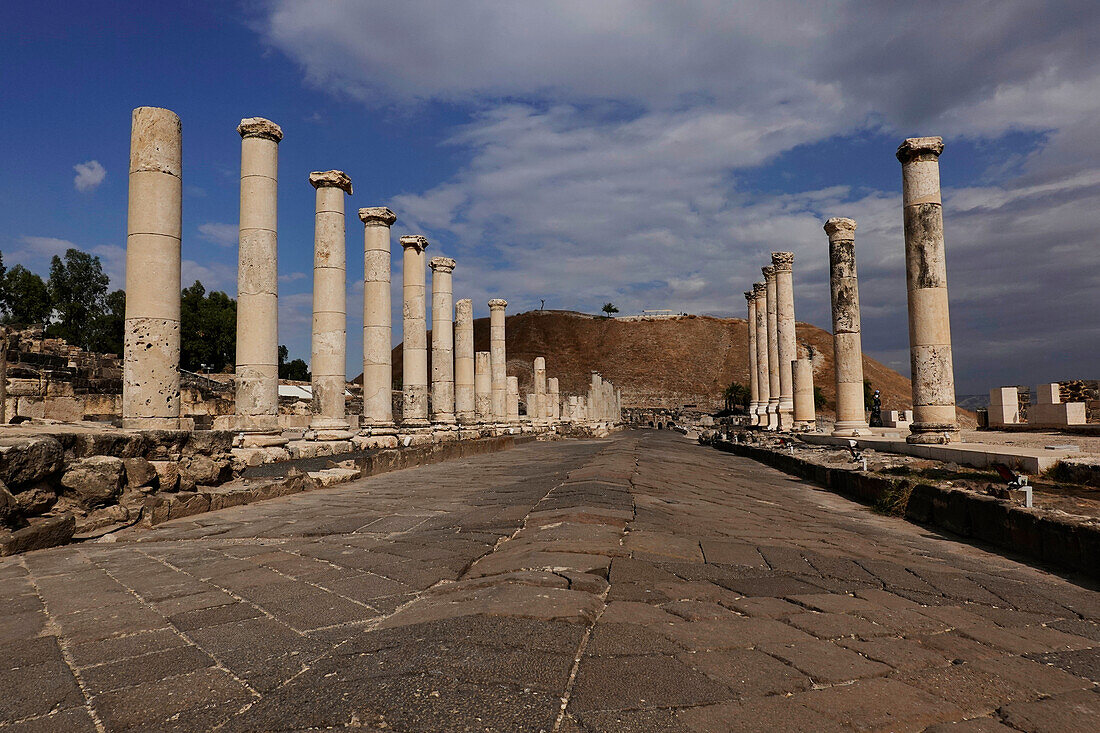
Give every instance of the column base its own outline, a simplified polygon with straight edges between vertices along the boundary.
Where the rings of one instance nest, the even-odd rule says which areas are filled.
[[[306,431],[303,435],[303,440],[318,442],[335,441],[349,441],[358,436],[357,433],[348,429],[313,429]]]
[[[778,403],[767,405],[766,420],[767,420],[765,428],[770,431],[775,431],[779,429],[779,424]]]
[[[792,430],[795,432],[811,432],[816,430],[816,421],[795,421]]]
[[[833,430],[831,434],[834,437],[853,437],[866,436],[870,434],[868,423],[864,421],[841,421],[834,424]]]
[[[405,423],[401,425],[397,436],[400,445],[406,447],[430,444],[433,440],[434,436],[434,431],[431,426],[426,421],[421,425],[409,425]]]
[[[123,429],[132,430],[181,430],[181,419],[178,417],[173,418],[163,417],[131,417],[122,419],[122,425]]]
[[[910,427],[911,432],[905,441],[910,444],[946,444],[959,442],[959,426],[954,423],[913,423]]]

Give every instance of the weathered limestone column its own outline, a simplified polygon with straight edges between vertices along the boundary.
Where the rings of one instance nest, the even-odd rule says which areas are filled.
[[[344,196],[353,192],[350,178],[342,171],[313,171],[308,178],[316,191],[311,373],[312,397],[312,415],[310,427],[318,440],[345,440],[351,437],[345,410],[346,372],[346,253]]]
[[[779,426],[780,430],[790,430],[793,426],[793,380],[792,363],[797,357],[797,348],[795,326],[793,285],[793,268],[794,254],[790,252],[772,252],[772,265],[775,272],[780,395],[778,408]]]
[[[757,365],[756,303],[754,291],[744,292],[747,303],[748,358],[750,390],[750,403],[748,411],[750,425],[756,425],[760,399]]]
[[[816,425],[816,414],[814,400],[813,367],[811,358],[793,360],[792,373],[794,393],[793,404],[793,412],[794,430],[813,430]]]
[[[854,237],[857,222],[846,218],[829,218],[824,227],[829,239],[831,295],[834,339],[834,363],[836,383],[836,420],[832,436],[850,436],[858,433],[867,434],[868,425],[865,412],[859,300]]]
[[[506,335],[505,330],[507,301],[503,299],[493,299],[488,302],[490,310],[490,337],[492,400],[492,408],[494,417],[501,422],[507,420],[507,362],[505,341]]]
[[[454,380],[456,420],[461,424],[471,424],[476,421],[475,402],[475,362],[472,303],[471,299],[459,299],[455,304],[454,345]]]
[[[123,427],[137,429],[178,429],[180,425],[180,388],[179,365],[180,343],[181,211],[181,124],[177,115],[166,109],[140,106],[132,111],[126,263],[126,300],[123,379]]]
[[[429,260],[432,274],[432,421],[445,425],[455,423],[454,340],[452,273],[456,264],[454,258],[436,257]]]
[[[475,413],[477,421],[482,424],[492,423],[494,419],[492,400],[491,375],[491,352],[480,351],[475,353]]]
[[[766,294],[767,340],[769,388],[769,398],[767,408],[767,425],[770,430],[779,430],[779,424],[780,382],[779,377],[780,371],[778,345],[778,318],[775,270],[773,266],[769,265],[761,269],[765,277]]]
[[[235,384],[235,429],[249,435],[243,441],[249,445],[272,445],[286,442],[279,436],[278,409],[278,342],[277,187],[278,147],[283,135],[280,126],[263,118],[242,119],[237,129],[242,138],[238,265],[237,322]]]
[[[418,235],[404,235],[399,240],[403,248],[403,405],[402,429],[424,428],[428,426],[428,385],[427,362],[425,258],[424,252],[429,243],[425,237]]]
[[[514,376],[508,376],[506,379],[506,420],[510,423],[516,423],[520,422],[519,411],[519,401],[518,378]]]
[[[546,406],[546,365],[544,357],[536,357],[533,363],[534,383],[535,405],[535,410],[533,415],[528,416],[541,423],[547,422],[548,416]]]
[[[941,137],[908,138],[898,147],[897,156],[902,165],[905,246],[914,418],[908,443],[946,443],[958,440],[946,266],[938,158],[944,147]]]
[[[768,427],[767,406],[770,395],[770,374],[768,362],[767,311],[766,283],[758,282],[753,285],[756,324],[755,322],[757,358],[757,378],[759,398],[756,426],[763,427]]]
[[[588,417],[594,422],[599,422],[603,419],[603,414],[601,402],[603,381],[602,376],[596,372],[592,372],[588,398],[586,405]]]
[[[395,431],[392,408],[391,303],[391,252],[390,227],[396,222],[396,214],[386,207],[359,208],[359,216],[364,224],[364,290],[363,325],[363,433],[372,436],[393,435]]]
[[[557,422],[561,419],[561,408],[559,386],[559,382],[558,378],[548,378],[548,385],[549,414],[547,416],[550,421]]]

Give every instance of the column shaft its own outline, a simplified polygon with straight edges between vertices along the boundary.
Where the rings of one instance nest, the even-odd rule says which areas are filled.
[[[514,376],[508,376],[506,379],[506,421],[512,423],[517,423],[520,421],[519,412],[519,399],[518,378]]]
[[[123,427],[139,429],[178,429],[180,425],[180,388],[179,365],[180,352],[181,220],[181,125],[178,116],[167,109],[140,107],[132,111],[126,262],[126,302],[123,377]]]
[[[769,398],[767,408],[767,424],[769,429],[779,429],[778,413],[780,398],[778,335],[778,317],[776,284],[774,268],[770,265],[761,269],[765,277],[766,291],[766,309],[769,391]]]
[[[757,367],[756,318],[756,306],[755,295],[751,290],[744,293],[747,303],[748,358],[750,401],[748,412],[750,425],[755,423],[755,418],[758,412],[760,397]]]
[[[431,258],[432,281],[432,422],[447,424],[455,423],[454,327],[452,274],[456,260],[444,257]]]
[[[359,215],[364,224],[364,293],[363,316],[363,411],[364,429],[368,431],[389,431],[393,429],[392,394],[393,385],[392,368],[391,248],[390,229],[397,216],[385,206],[359,209]]]
[[[792,375],[794,392],[793,401],[793,420],[795,429],[812,430],[816,424],[816,414],[814,400],[813,365],[811,359],[794,359],[792,366]]]
[[[417,235],[407,235],[400,238],[403,251],[403,405],[402,426],[415,428],[428,426],[428,392],[426,316],[425,250],[429,242],[425,237]]]
[[[754,284],[753,289],[755,302],[757,366],[759,400],[756,425],[760,427],[767,427],[768,423],[767,414],[767,407],[770,396],[770,380],[768,340],[767,329],[767,310],[766,283],[759,282]]]
[[[772,259],[776,283],[777,347],[779,363],[779,383],[780,391],[778,409],[780,430],[790,430],[793,426],[793,380],[792,363],[797,357],[792,270],[794,254],[790,252],[773,252]]]
[[[490,423],[494,421],[495,414],[493,410],[492,391],[491,352],[480,351],[475,353],[475,412],[478,423]]]
[[[868,426],[865,414],[860,315],[854,236],[856,221],[843,218],[830,218],[824,226],[829,238],[831,298],[834,338],[834,364],[836,384],[836,420],[832,435],[849,436],[861,431],[865,433]]]
[[[544,357],[536,357],[533,364],[535,404],[535,413],[529,416],[541,422],[545,422],[548,418],[546,391],[546,366]]]
[[[548,378],[548,392],[549,408],[548,419],[555,422],[559,421],[561,416],[560,410],[561,402],[560,404],[559,382],[558,378]]]
[[[472,303],[471,299],[461,299],[455,303],[454,352],[455,377],[454,381],[456,418],[459,423],[470,424],[476,421],[475,402],[475,360]]]
[[[905,249],[911,359],[911,375],[914,415],[909,443],[943,443],[958,440],[944,238],[938,158],[944,148],[940,137],[908,138],[898,149],[897,156],[902,165]]]
[[[490,315],[490,343],[491,365],[492,405],[493,416],[499,421],[505,421],[507,417],[507,372],[506,337],[505,329],[506,319],[505,309],[508,301],[501,299],[494,299],[489,301]]]

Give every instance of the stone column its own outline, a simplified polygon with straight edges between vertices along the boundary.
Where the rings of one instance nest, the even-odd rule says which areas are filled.
[[[757,415],[754,425],[766,428],[768,424],[767,413],[767,406],[770,395],[770,374],[768,362],[767,311],[766,283],[758,282],[753,284],[753,291],[755,303],[755,322],[757,358],[756,362],[759,399]]]
[[[549,414],[546,417],[553,422],[558,422],[561,417],[560,409],[561,405],[560,401],[559,382],[558,378],[548,378],[548,385]]]
[[[454,334],[452,273],[456,263],[454,259],[443,257],[434,257],[429,262],[432,272],[432,422],[448,425],[455,423]]]
[[[126,299],[123,380],[123,427],[135,429],[178,429],[180,425],[180,387],[179,364],[180,342],[181,230],[181,122],[171,110],[140,106],[132,111],[126,262]]]
[[[278,342],[277,187],[278,147],[283,135],[280,126],[263,118],[242,119],[237,129],[242,139],[238,265],[235,389],[235,429],[246,434],[244,442],[250,445],[283,444],[278,419]]]
[[[461,424],[471,424],[476,421],[475,406],[475,367],[472,302],[470,299],[462,299],[455,302],[454,347],[454,379],[456,420]]]
[[[765,277],[766,293],[767,341],[768,359],[769,397],[767,408],[767,425],[770,430],[779,430],[779,421],[778,414],[780,399],[780,384],[779,375],[780,371],[778,345],[778,315],[775,270],[773,266],[769,265],[761,269]]]
[[[396,215],[385,206],[359,209],[359,216],[364,224],[364,290],[363,325],[363,434],[375,436],[391,436],[395,431],[392,408],[392,371],[391,318],[391,261],[390,228],[396,221]]]
[[[590,420],[594,422],[600,422],[602,415],[600,404],[600,399],[602,387],[602,377],[599,373],[593,372],[590,379],[591,379],[587,402],[586,401],[587,414]]]
[[[311,172],[309,179],[316,192],[311,372],[312,376],[312,414],[310,428],[319,440],[345,440],[351,437],[345,410],[346,372],[346,252],[344,196],[353,193],[350,178],[342,171]]]
[[[754,291],[744,292],[747,303],[748,358],[750,401],[748,412],[750,425],[755,425],[760,401],[759,383],[757,369],[756,312],[756,303]]]
[[[505,340],[506,336],[505,329],[506,318],[505,311],[508,302],[503,299],[493,299],[488,302],[490,310],[490,343],[491,365],[492,403],[493,416],[500,422],[507,420],[507,362]]]
[[[403,248],[403,405],[402,429],[414,429],[428,427],[428,385],[427,362],[425,258],[424,252],[429,243],[425,237],[418,235],[404,235],[399,240]]]
[[[492,400],[491,361],[491,352],[480,351],[475,353],[475,413],[477,421],[482,424],[492,423],[494,419]]]
[[[793,281],[792,273],[794,257],[793,252],[772,252],[772,265],[775,272],[780,395],[778,408],[779,426],[780,430],[790,430],[793,426],[793,380],[792,363],[797,357],[797,349],[794,308]]]
[[[868,425],[865,412],[859,300],[854,238],[856,222],[845,218],[830,218],[824,227],[829,239],[831,295],[834,339],[834,365],[836,381],[836,420],[832,435],[837,436],[850,436],[858,433],[867,434]]]
[[[520,421],[519,412],[519,403],[518,378],[514,376],[508,376],[506,379],[506,420],[510,423],[517,423]]]
[[[908,138],[898,147],[897,156],[902,165],[905,245],[914,418],[908,443],[946,443],[958,440],[945,253],[938,159],[944,147],[941,137]]]
[[[794,430],[813,430],[816,425],[816,414],[814,400],[813,365],[810,358],[793,360],[792,373],[794,393],[793,402],[793,414]]]
[[[533,364],[535,403],[535,412],[531,417],[541,423],[547,422],[548,416],[546,408],[546,366],[544,357],[536,357]]]

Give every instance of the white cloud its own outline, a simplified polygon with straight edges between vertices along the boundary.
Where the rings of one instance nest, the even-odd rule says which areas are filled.
[[[74,178],[74,185],[77,190],[83,192],[88,192],[93,191],[101,185],[106,176],[106,170],[96,159],[78,164],[73,167],[77,174]]]
[[[199,225],[198,229],[200,236],[203,240],[217,244],[224,247],[237,246],[239,239],[239,226],[235,224],[209,222]]]

